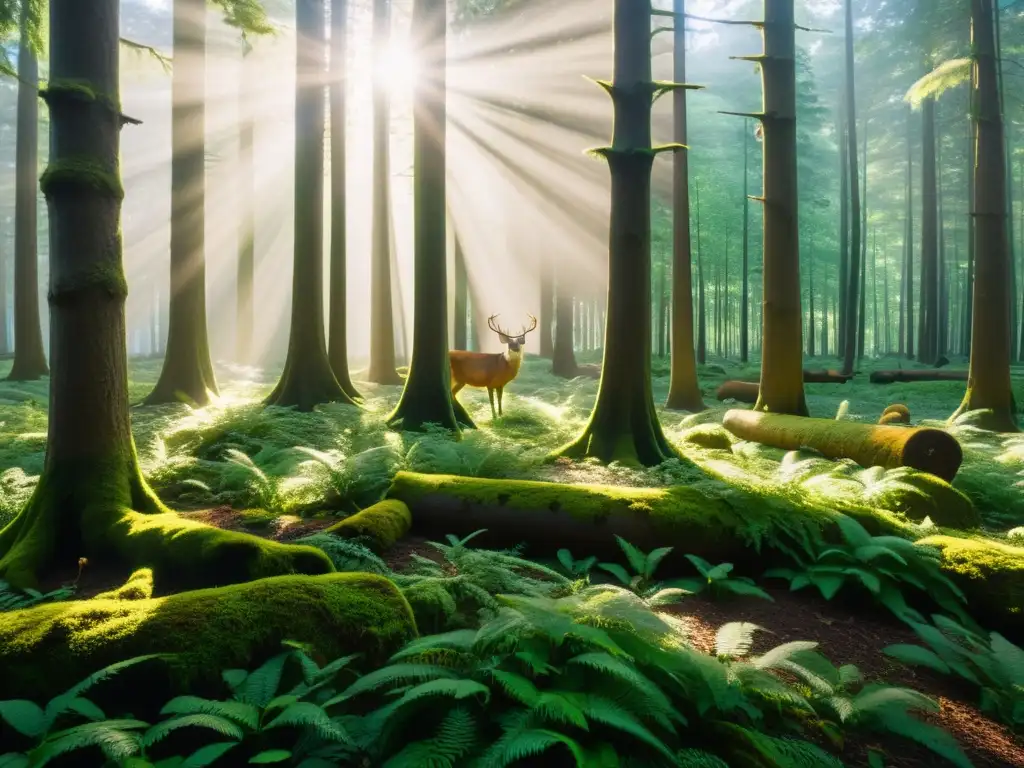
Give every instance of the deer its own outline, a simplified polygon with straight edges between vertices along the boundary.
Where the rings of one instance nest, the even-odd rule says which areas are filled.
[[[517,376],[522,362],[523,348],[526,342],[526,335],[537,328],[538,321],[533,315],[526,315],[532,323],[529,328],[523,327],[518,335],[514,335],[496,325],[497,314],[488,317],[488,328],[497,334],[501,342],[507,346],[506,351],[499,353],[487,353],[458,350],[449,351],[451,378],[451,391],[453,397],[466,386],[486,388],[489,396],[493,420],[502,414],[502,397],[504,388]],[[495,413],[495,391],[497,395],[497,410]]]

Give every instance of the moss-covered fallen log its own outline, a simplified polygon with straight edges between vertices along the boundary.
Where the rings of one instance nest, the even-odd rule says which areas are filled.
[[[371,549],[379,554],[391,548],[395,542],[407,534],[411,524],[410,512],[405,504],[396,500],[385,500],[371,506],[327,528],[322,532],[348,539],[357,538],[367,540]]]
[[[884,409],[878,421],[879,424],[909,424],[911,420],[909,408],[902,404],[891,404]]]
[[[879,384],[904,383],[940,381],[967,381],[967,371],[953,371],[930,369],[912,369],[910,370],[889,370],[875,371],[870,374],[869,382]]]
[[[809,370],[805,369],[803,373],[805,383],[846,383],[854,378],[854,374],[846,374],[832,369],[824,370]]]
[[[52,603],[0,615],[0,692],[5,699],[23,697],[43,702],[105,665],[136,656],[157,653],[175,654],[165,661],[147,663],[114,679],[120,684],[152,688],[154,698],[207,687],[219,680],[222,669],[249,668],[281,650],[284,639],[310,644],[317,655],[330,658],[361,652],[371,662],[384,660],[417,632],[408,603],[393,583],[382,577],[356,573],[341,573],[318,576],[280,576],[232,586],[180,593],[160,598],[126,599],[99,598]]]
[[[699,482],[667,488],[637,488],[497,480],[398,472],[387,496],[406,502],[413,516],[413,532],[437,538],[449,533],[462,536],[484,528],[488,530],[473,541],[479,547],[503,547],[526,543],[528,556],[551,554],[566,546],[577,556],[621,557],[621,551],[613,538],[616,534],[647,551],[664,545],[676,548],[662,563],[665,577],[675,569],[688,570],[682,555],[694,553],[714,562],[735,562],[738,571],[756,577],[773,563],[790,561],[773,543],[816,535],[839,541],[834,512],[809,506],[799,506],[732,487],[727,495],[715,493],[708,484]],[[1024,631],[1024,550],[983,540],[940,536],[922,540],[943,550],[942,570],[967,593],[970,613],[984,625],[1010,633]],[[874,535],[907,535],[907,530],[885,513],[863,510],[849,512]],[[989,578],[998,595],[985,593]]]
[[[881,466],[887,468],[906,466],[933,474],[949,482],[953,479],[963,459],[962,447],[950,433],[938,429],[866,424],[843,420],[820,419],[733,409],[726,413],[722,424],[731,432],[742,439],[788,450],[811,447],[831,459],[849,458],[864,467]]]
[[[503,480],[398,472],[386,496],[406,503],[412,514],[414,533],[438,537],[450,533],[465,535],[485,527],[488,532],[473,540],[478,546],[503,547],[529,542],[531,555],[569,546],[574,553],[614,558],[621,554],[613,533],[646,550],[673,545],[675,560],[691,552],[709,559],[748,558],[750,548],[763,549],[766,558],[772,558],[774,540],[787,544],[819,534],[834,521],[835,513],[825,508],[799,507],[738,488],[730,488],[727,496],[720,481],[710,478],[664,488],[642,488]],[[897,534],[901,528],[887,515],[867,511],[853,514],[871,532]]]

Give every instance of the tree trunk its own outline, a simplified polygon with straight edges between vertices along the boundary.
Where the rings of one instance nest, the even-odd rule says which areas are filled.
[[[816,352],[815,333],[815,326],[814,283],[813,261],[814,251],[813,244],[809,250],[808,259],[808,293],[809,315],[806,354],[809,357],[815,357]]]
[[[881,343],[878,301],[878,285],[877,266],[878,262],[877,249],[877,233],[873,224],[872,231],[871,266],[872,300],[873,336],[873,354],[876,358],[881,356],[883,348]]]
[[[291,321],[287,357],[280,381],[266,401],[267,405],[293,407],[300,411],[311,411],[315,405],[331,402],[355,404],[337,380],[328,357],[324,325],[323,286],[324,128],[326,121],[323,79],[326,68],[326,51],[324,0],[296,0],[296,28],[298,39],[296,54],[295,155],[294,173],[295,211]]]
[[[350,401],[355,401],[362,397],[352,382],[348,360],[347,327],[347,282],[346,95],[347,77],[346,68],[348,0],[331,0],[331,34],[329,68],[330,130],[331,161],[330,172],[331,195],[330,257],[328,360],[337,382]]]
[[[669,395],[665,403],[667,409],[696,412],[705,410],[697,376],[696,357],[693,347],[693,256],[690,238],[690,218],[689,157],[684,149],[672,155],[672,332],[670,336],[672,361],[669,382]],[[686,13],[686,0],[673,0],[672,10],[677,21],[673,29],[673,79],[678,83],[686,83],[686,38],[684,18]],[[686,88],[679,88],[672,95],[672,137],[675,142],[686,144]]]
[[[36,586],[41,575],[73,571],[80,558],[88,557],[91,567],[117,574],[119,565],[152,567],[158,590],[167,590],[166,581],[208,586],[291,572],[325,572],[333,569],[328,561],[311,548],[286,546],[184,520],[165,510],[141,476],[130,426],[125,335],[125,301],[127,294],[119,227],[123,191],[119,167],[119,131],[123,120],[118,110],[119,3],[115,0],[50,0],[50,80],[44,95],[50,110],[51,154],[40,184],[49,205],[51,338],[54,364],[51,379],[47,446],[43,472],[28,505],[0,534],[0,576],[17,586]]]
[[[860,298],[858,332],[858,347],[857,354],[858,360],[862,360],[864,356],[866,339],[867,256],[867,219],[868,194],[867,171],[867,128],[868,122],[866,118],[863,125],[861,166],[863,173],[861,204],[861,251],[860,255],[861,277],[859,292]]]
[[[699,195],[699,184],[695,184],[695,192],[697,251],[698,285],[698,318],[696,362],[702,365],[706,363],[707,351],[707,323],[706,300],[706,286],[703,269],[703,254],[701,242],[700,210]]]
[[[922,363],[933,364],[938,356],[938,253],[936,157],[935,106],[934,96],[924,99],[922,106],[923,129],[922,134],[922,235],[921,258],[921,313],[919,329],[918,358]]]
[[[822,313],[822,322],[820,334],[821,340],[821,357],[829,357],[829,303],[828,301],[829,293],[828,270],[826,266],[823,278],[822,301],[823,302]]]
[[[966,411],[984,409],[990,411],[982,426],[995,432],[1018,432],[1015,406],[1010,376],[1010,306],[1012,298],[1008,279],[1010,252],[1006,222],[1006,164],[1002,116],[999,104],[997,65],[993,35],[993,0],[971,0],[972,49],[974,56],[975,79],[972,118],[976,121],[977,141],[975,147],[975,245],[976,263],[973,329],[967,389],[962,403],[953,418]]]
[[[465,255],[460,236],[455,234],[455,252],[454,257],[455,281],[453,347],[458,350],[466,350],[468,341],[468,278],[465,260]],[[550,310],[545,313],[542,305],[542,313],[546,314],[550,324]],[[550,348],[550,325],[548,343]]]
[[[723,331],[724,343],[723,356],[728,358],[730,354],[730,311],[729,288],[729,251],[731,231],[727,227],[725,235],[725,250],[724,259],[725,263],[723,281]]]
[[[388,424],[409,431],[423,431],[431,423],[459,434],[460,426],[475,427],[469,415],[451,393],[451,378],[448,351],[446,152],[446,106],[447,16],[445,0],[413,0],[412,27],[419,34],[421,71],[414,92],[413,150],[414,154],[414,306],[412,350],[408,376],[397,407],[388,418]]]
[[[905,352],[908,359],[914,359],[914,276],[913,253],[913,172],[911,130],[911,124],[908,113],[907,134],[907,168],[906,191],[906,208],[904,253],[904,295],[906,300],[904,310],[905,316],[904,329],[906,334],[905,345]]]
[[[949,316],[948,268],[945,243],[942,173],[942,143],[940,137],[936,142],[936,198],[937,248],[937,278],[938,282],[937,301],[937,321],[936,361],[948,353]]]
[[[1007,236],[1009,251],[1009,288],[1011,297],[1010,308],[1011,340],[1011,360],[1018,358],[1018,328],[1017,267],[1014,251],[1012,148],[1012,138],[1013,120],[1006,120],[1005,89],[1003,71],[1004,57],[1001,34],[1001,10],[997,0],[994,5],[994,42],[996,59],[1000,110],[1005,119],[1003,123],[1005,148],[1004,153],[1007,164],[1006,174]]]
[[[885,334],[884,353],[888,357],[891,353],[891,300],[889,290],[889,276],[886,241],[883,239],[883,267],[884,329]]]
[[[749,358],[749,285],[749,187],[748,160],[750,139],[748,121],[745,122],[742,138],[744,149],[743,180],[743,232],[742,255],[742,283],[740,343],[740,359],[741,363],[747,363]]]
[[[0,354],[7,355],[10,351],[8,341],[9,332],[8,327],[8,259],[6,246],[6,242],[0,241]]]
[[[664,436],[654,407],[650,371],[651,345],[650,320],[651,264],[650,219],[651,174],[655,152],[651,144],[651,108],[657,87],[651,78],[651,0],[615,0],[613,13],[614,61],[612,82],[605,87],[614,105],[613,144],[600,151],[609,163],[611,178],[611,202],[607,326],[601,381],[590,420],[581,436],[558,452],[572,458],[594,457],[601,461],[654,466],[672,458],[681,458]]]
[[[254,66],[251,56],[251,47],[247,39],[243,44],[243,53],[240,95],[238,107],[240,114],[239,142],[238,199],[241,212],[239,218],[239,245],[237,267],[236,333],[236,360],[243,364],[251,364],[253,360],[252,349],[254,314],[255,226],[254,122],[251,105],[256,89]]]
[[[802,370],[802,315],[800,303],[796,129],[795,29],[793,0],[765,0],[764,55],[760,60],[764,95],[764,243],[763,275],[764,311],[760,394],[754,409],[779,414],[808,415],[804,393]]]
[[[849,312],[848,303],[850,270],[849,261],[849,197],[850,193],[849,164],[849,149],[847,131],[848,120],[844,85],[844,95],[840,112],[838,132],[838,144],[840,159],[840,223],[839,242],[840,248],[838,282],[838,310],[836,320],[836,333],[837,337],[836,350],[838,356],[845,359],[845,337]]]
[[[721,266],[716,264],[715,268],[714,287],[714,330],[715,352],[716,356],[722,357],[722,313],[721,290]]]
[[[573,313],[573,298],[570,292],[571,288],[565,274],[566,266],[557,262],[554,266],[555,274],[555,325],[552,358],[552,373],[563,378],[573,378],[578,375],[579,371],[574,352]]]
[[[27,4],[23,4],[18,60],[18,79],[16,153],[14,293],[14,359],[8,379],[14,381],[36,380],[49,374],[42,337],[39,302],[37,230],[38,150],[38,64],[28,38]]]
[[[553,337],[554,285],[554,268],[552,258],[542,255],[540,267],[540,303],[539,320],[540,342],[540,356],[546,359],[553,359]]]
[[[842,372],[848,374],[853,372],[858,350],[858,334],[860,311],[861,255],[861,207],[857,133],[857,119],[855,95],[852,0],[845,0],[845,67],[846,157],[849,164],[848,189],[850,200],[849,220],[850,232],[849,266],[845,316]]]
[[[968,137],[968,166],[966,174],[967,182],[968,215],[967,220],[967,257],[965,295],[965,309],[962,340],[963,352],[969,356],[973,331],[974,274],[975,264],[975,191],[974,154],[977,137],[977,123],[970,119]],[[972,107],[976,82],[976,68],[972,68],[968,114]]]
[[[370,360],[367,375],[369,381],[381,384],[397,385],[403,383],[396,370],[394,315],[392,296],[391,255],[390,150],[390,114],[389,95],[386,84],[382,80],[386,76],[377,64],[374,68],[373,99],[373,188],[372,215],[370,337]],[[385,50],[390,36],[391,19],[390,0],[373,0],[373,49],[378,52]]]
[[[206,8],[204,0],[174,0],[174,67],[172,75],[172,167],[170,257],[170,298],[167,349],[161,373],[155,388],[145,400],[147,405],[184,401],[205,405],[218,393],[212,365],[207,332],[205,262],[205,138]]]

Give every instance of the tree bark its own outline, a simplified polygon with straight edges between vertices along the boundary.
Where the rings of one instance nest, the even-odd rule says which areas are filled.
[[[808,292],[809,314],[806,353],[808,357],[814,357],[816,353],[815,334],[815,321],[814,288],[813,256],[814,252],[812,240],[812,246],[809,250],[808,259]]]
[[[7,355],[10,351],[8,341],[9,334],[8,325],[8,256],[5,242],[0,241],[0,354]]]
[[[246,39],[243,43],[242,74],[242,84],[238,108],[240,113],[239,145],[238,198],[241,210],[239,225],[239,244],[237,268],[236,335],[236,360],[243,364],[251,364],[253,360],[252,348],[254,316],[255,232],[255,203],[254,122],[251,105],[256,89],[251,45]]]
[[[573,305],[574,301],[570,291],[569,281],[565,278],[565,265],[555,265],[555,323],[552,362],[552,373],[557,376],[571,379],[580,374],[574,351]]]
[[[908,113],[907,132],[907,165],[905,238],[904,242],[905,254],[904,271],[905,269],[904,295],[906,300],[904,310],[905,314],[904,329],[906,334],[905,345],[905,352],[908,359],[914,359],[914,275],[913,252],[913,164],[912,157],[911,124]]]
[[[706,286],[703,268],[703,255],[701,239],[699,188],[699,183],[695,183],[695,214],[696,222],[698,286],[698,317],[696,362],[702,365],[706,363],[707,351],[707,323],[706,300]]]
[[[328,361],[338,384],[350,400],[357,401],[362,397],[352,382],[348,360],[347,325],[347,246],[346,99],[347,77],[346,65],[348,0],[331,0],[331,32],[329,74],[331,164],[330,169],[331,199]]]
[[[300,411],[311,411],[315,405],[332,402],[356,405],[336,379],[329,360],[325,335],[323,298],[324,168],[324,150],[323,133],[326,122],[324,83],[326,69],[325,0],[296,0],[296,29],[298,37],[296,52],[295,150],[294,176],[295,212],[291,321],[287,356],[281,379],[266,401],[267,405],[295,408]]]
[[[454,313],[453,348],[459,350],[467,350],[468,336],[468,278],[464,251],[460,237],[456,233],[455,240],[454,266],[455,270],[455,292],[453,312]],[[548,326],[548,344],[550,348],[550,325]],[[550,309],[546,314],[549,324],[550,322]]]
[[[857,119],[855,95],[852,0],[845,0],[845,70],[846,156],[849,166],[848,179],[850,240],[849,245],[849,266],[844,323],[843,360],[842,371],[848,374],[853,372],[858,350],[858,341],[861,271],[861,207],[857,133]]]
[[[921,258],[921,314],[919,324],[918,359],[925,364],[933,364],[938,356],[938,245],[936,160],[935,99],[930,97],[924,100],[922,106],[923,129],[922,134],[922,235]]]
[[[802,373],[802,315],[800,301],[796,127],[795,30],[793,0],[765,0],[764,55],[760,60],[764,94],[764,115],[762,119],[764,139],[764,264],[763,268],[764,312],[760,391],[755,410],[781,414],[808,415]]]
[[[29,42],[27,18],[29,5],[23,3],[18,60],[18,95],[17,99],[14,285],[14,360],[7,380],[16,381],[36,380],[49,374],[42,338],[38,283],[37,212],[38,170],[38,62]]]
[[[975,250],[975,234],[974,153],[977,136],[977,126],[975,120],[970,120],[968,135],[968,168],[966,169],[968,210],[967,225],[967,255],[965,297],[965,309],[962,336],[962,344],[964,353],[969,355],[970,351],[972,335],[974,288]],[[974,93],[976,86],[976,68],[972,68],[970,101],[968,108],[968,113],[973,103]]]
[[[1009,264],[1010,252],[1006,222],[1006,163],[1002,116],[999,104],[997,65],[993,35],[993,0],[971,0],[971,20],[975,78],[972,117],[976,122],[977,140],[975,147],[975,253],[974,312],[968,383],[963,402],[953,417],[967,411],[983,409],[990,411],[982,426],[994,431],[1005,432],[1018,431],[1010,373],[1011,350]]]
[[[373,181],[371,271],[370,356],[367,379],[374,383],[394,385],[403,384],[396,370],[394,313],[392,295],[391,255],[390,150],[390,114],[389,95],[383,79],[385,75],[378,64],[374,69],[373,100]],[[390,36],[391,17],[390,0],[373,0],[373,49],[378,52],[385,50]]]
[[[172,74],[172,167],[170,255],[170,297],[167,348],[161,373],[154,389],[146,399],[146,405],[185,401],[205,406],[218,392],[212,365],[207,332],[205,262],[205,141],[206,7],[204,0],[173,0],[175,67]]]
[[[446,108],[447,16],[445,0],[413,0],[412,27],[419,34],[421,70],[414,93],[413,151],[414,155],[414,306],[412,350],[408,377],[397,407],[388,418],[388,424],[409,431],[423,431],[431,423],[459,434],[461,426],[475,427],[464,407],[451,395],[448,347],[446,147]]]
[[[540,267],[540,309],[539,314],[540,356],[546,359],[553,359],[553,335],[554,289],[554,268],[551,257],[542,256]]]
[[[838,306],[836,322],[836,352],[839,357],[845,358],[845,338],[849,311],[848,304],[850,268],[849,263],[849,237],[850,233],[849,216],[850,189],[847,126],[848,121],[844,87],[844,95],[841,107],[838,128],[838,139],[840,162],[840,224],[839,241]]]
[[[0,534],[0,576],[17,586],[37,586],[40,574],[72,570],[82,556],[94,567],[117,574],[117,565],[152,567],[158,588],[166,589],[165,581],[208,586],[297,571],[314,573],[332,570],[330,562],[310,548],[285,546],[187,521],[165,510],[141,476],[130,427],[128,394],[125,307],[127,284],[123,270],[120,214],[123,195],[119,165],[119,133],[123,118],[118,109],[119,3],[115,0],[50,0],[50,79],[43,96],[50,107],[51,153],[41,184],[49,206],[51,339],[54,365],[51,379],[46,457],[42,474],[28,505]]]
[[[694,346],[692,256],[690,221],[688,150],[681,150],[674,153],[672,160],[673,232],[672,274],[671,349],[670,383],[666,408],[696,412],[705,410],[696,369],[696,356]],[[686,79],[685,24],[686,0],[673,0],[674,25],[673,30],[673,79],[682,84]],[[687,140],[687,89],[678,89],[673,94],[673,141],[685,145]],[[745,356],[746,338],[744,334],[743,347]]]
[[[749,287],[749,178],[748,174],[750,137],[749,130],[749,121],[745,121],[742,137],[744,149],[743,178],[743,228],[742,259],[742,285],[740,343],[740,359],[741,363],[747,363],[749,358],[749,304],[750,300]]]
[[[591,417],[581,436],[557,453],[577,460],[590,456],[601,461],[654,466],[679,455],[664,436],[654,407],[650,373],[651,351],[651,267],[650,212],[651,174],[655,152],[651,144],[651,108],[656,87],[651,78],[651,0],[615,0],[613,13],[614,59],[612,82],[604,85],[615,107],[612,145],[599,151],[608,160],[611,176],[611,204],[607,324],[601,381]]]

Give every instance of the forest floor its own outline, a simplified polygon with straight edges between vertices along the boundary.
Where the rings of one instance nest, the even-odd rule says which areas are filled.
[[[400,388],[371,385],[353,375],[366,400],[364,408],[328,405],[309,415],[261,407],[260,398],[272,388],[277,372],[226,366],[218,368],[222,397],[203,410],[177,405],[133,409],[133,429],[144,473],[167,504],[206,522],[284,540],[305,536],[381,498],[397,470],[481,477],[656,487],[687,481],[694,469],[676,461],[648,471],[586,463],[545,462],[548,453],[573,438],[584,426],[596,395],[597,381],[585,376],[568,382],[550,375],[548,362],[530,357],[504,397],[505,415],[492,421],[486,391],[464,390],[460,397],[479,426],[455,442],[442,433],[412,436],[387,430],[383,421],[400,396]],[[728,621],[749,621],[765,628],[753,650],[795,639],[816,641],[834,663],[855,663],[867,677],[912,687],[940,700],[943,709],[932,719],[956,737],[976,767],[1024,766],[1024,745],[976,709],[976,692],[962,689],[948,678],[898,664],[880,653],[885,645],[915,641],[912,631],[885,615],[863,615],[840,601],[827,602],[808,590],[796,593],[768,588],[775,602],[746,598],[712,602],[699,596],[687,599],[675,610],[689,618],[693,644],[710,651],[716,627]],[[732,452],[707,451],[682,440],[688,428],[718,421],[733,404],[717,403],[713,392],[724,379],[757,379],[756,367],[715,360],[699,369],[708,412],[691,416],[659,408],[668,390],[667,360],[654,360],[654,394],[666,434],[701,469],[723,484],[736,484],[816,505],[836,508],[863,505],[864,488],[854,483],[788,476],[779,452],[750,445]],[[982,515],[984,537],[1005,541],[1008,530],[1024,524],[1024,436],[996,436],[964,424],[948,426],[964,447],[964,462],[953,484],[970,497]],[[909,406],[914,424],[941,426],[961,401],[963,381],[881,385],[867,383],[869,370],[900,367],[898,360],[866,361],[856,379],[848,384],[806,384],[811,415],[875,423],[886,405],[900,402]],[[0,527],[13,517],[26,500],[44,463],[47,382],[14,383],[0,381]],[[139,402],[158,378],[160,361],[136,359],[130,366],[132,402]],[[902,745],[889,752],[886,766],[920,768],[936,764],[935,754]],[[410,553],[429,554],[421,539],[409,538],[388,557],[387,566],[399,570],[408,565]],[[867,765],[867,747],[886,748],[885,742],[846,745],[847,765]],[[1014,370],[1016,402],[1024,404],[1024,369]],[[808,360],[808,368],[838,368],[837,360]],[[597,361],[581,354],[580,363]],[[11,363],[2,362],[0,377]]]

